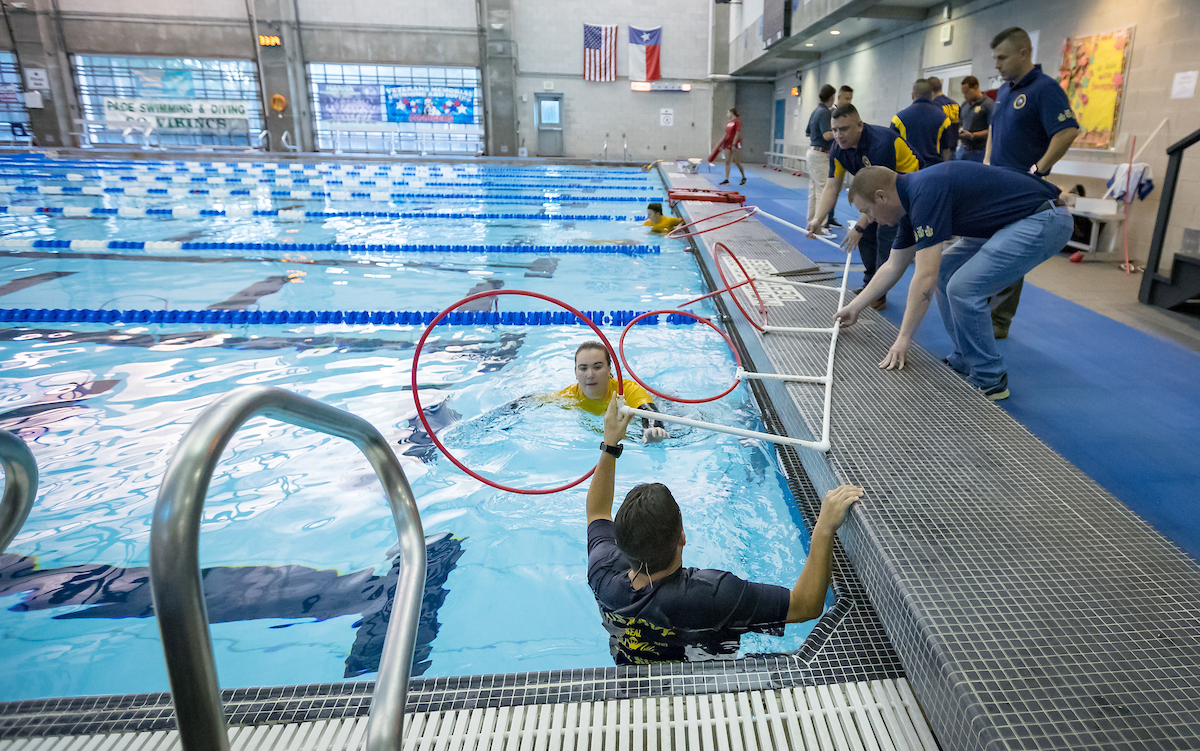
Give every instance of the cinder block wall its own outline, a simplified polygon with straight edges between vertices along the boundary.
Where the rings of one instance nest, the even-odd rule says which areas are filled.
[[[1200,127],[1200,93],[1191,99],[1170,99],[1171,83],[1176,72],[1200,69],[1200,4],[1190,0],[1160,0],[1138,3],[1121,0],[1010,0],[1006,2],[982,1],[952,6],[950,21],[937,17],[824,55],[820,62],[781,74],[780,85],[792,86],[798,72],[803,84],[801,97],[791,99],[786,137],[788,146],[803,147],[803,130],[821,84],[850,85],[856,89],[854,102],[868,123],[886,124],[894,113],[907,104],[912,81],[930,67],[967,62],[985,87],[995,74],[989,43],[996,32],[1014,24],[1039,33],[1038,61],[1049,75],[1057,75],[1064,38],[1134,26],[1132,55],[1118,129],[1118,149],[1112,153],[1071,149],[1065,160],[1113,163],[1128,160],[1133,135],[1142,145],[1165,116],[1171,120],[1141,157],[1152,169],[1159,184],[1166,172],[1166,147]],[[1200,228],[1200,152],[1188,155],[1177,191],[1161,271],[1170,272],[1170,257],[1180,246],[1184,227]],[[1137,201],[1130,211],[1129,244],[1131,258],[1146,258],[1159,206],[1157,189],[1146,201]],[[1064,187],[1083,181],[1090,197],[1102,194],[1105,187],[1097,181],[1051,176]],[[943,25],[953,25],[952,43],[944,44],[939,40]],[[960,92],[946,92],[959,100]]]

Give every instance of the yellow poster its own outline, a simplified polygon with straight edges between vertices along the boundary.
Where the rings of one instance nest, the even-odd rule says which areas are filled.
[[[1105,149],[1112,147],[1119,118],[1125,75],[1129,64],[1132,36],[1132,27],[1108,33],[1083,37],[1067,38],[1064,44],[1059,80],[1069,99],[1081,129],[1074,143],[1075,147]]]

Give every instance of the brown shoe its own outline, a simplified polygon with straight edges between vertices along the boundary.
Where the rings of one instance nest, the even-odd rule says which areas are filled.
[[[870,304],[870,307],[877,311],[882,312],[887,309],[887,302],[886,297],[878,299]]]

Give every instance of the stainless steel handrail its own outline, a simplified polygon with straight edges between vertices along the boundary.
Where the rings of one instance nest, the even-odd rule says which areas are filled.
[[[26,444],[17,436],[6,431],[0,431],[0,463],[3,467],[5,476],[3,496],[0,500],[0,554],[4,551],[25,522],[32,507],[36,494],[38,483],[38,471],[35,459]]]
[[[262,416],[347,439],[362,451],[379,478],[390,505],[398,532],[401,567],[371,707],[366,747],[370,751],[396,751],[401,745],[403,715],[425,579],[426,555],[423,532],[415,500],[403,470],[385,439],[370,423],[354,415],[275,387],[244,387],[229,393],[204,410],[184,435],[169,464],[153,515],[150,549],[151,584],[180,737],[185,751],[228,751],[228,730],[222,707],[199,568],[198,539],[204,501],[217,462],[234,433],[251,417]]]

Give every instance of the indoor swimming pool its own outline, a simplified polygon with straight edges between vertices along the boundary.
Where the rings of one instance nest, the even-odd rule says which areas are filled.
[[[117,323],[16,322],[0,324],[0,427],[24,438],[38,459],[42,480],[33,513],[0,562],[0,671],[23,679],[2,684],[0,700],[167,690],[166,674],[147,579],[150,516],[171,451],[199,412],[234,387],[257,384],[281,387],[364,417],[384,434],[402,462],[420,507],[430,563],[413,675],[431,677],[611,666],[607,636],[586,580],[585,486],[535,497],[496,491],[456,470],[432,445],[417,418],[409,379],[421,325],[282,324],[275,325]],[[120,310],[440,310],[476,290],[517,288],[552,295],[586,311],[672,308],[709,290],[685,244],[647,235],[640,203],[622,204],[627,219],[562,220],[553,191],[665,194],[657,176],[632,170],[425,166],[389,172],[419,182],[476,182],[481,193],[453,209],[490,213],[500,204],[483,190],[520,185],[509,193],[544,198],[536,219],[351,218],[286,221],[277,217],[69,216],[45,213],[0,215],[0,308]],[[374,675],[395,573],[394,525],[373,473],[350,443],[258,419],[236,434],[210,486],[200,546],[218,672],[224,687],[323,683]],[[519,397],[558,390],[573,382],[573,349],[595,335],[580,325],[496,326],[455,325],[436,328],[422,353],[417,382],[428,418],[455,455],[497,482],[541,488],[574,480],[594,462],[601,419],[550,403],[510,409]],[[791,586],[804,563],[807,537],[773,449],[754,440],[672,426],[670,440],[651,447],[632,439],[619,468],[617,497],[638,481],[662,481],[684,509],[687,565],[727,569],[745,578]],[[734,378],[735,360],[722,340],[706,327],[664,323],[631,329],[624,350],[641,377],[667,393],[702,395],[722,391]],[[212,195],[148,196],[8,192],[13,205],[195,208],[215,204]],[[0,166],[7,184],[54,185],[51,175],[79,174],[99,185],[108,173],[177,174],[172,163],[22,168],[14,159]],[[757,402],[744,384],[720,401],[697,405],[659,403],[661,409],[702,420],[761,431]],[[306,211],[391,211],[370,198],[277,199],[268,195],[220,198],[269,210],[300,203]],[[813,626],[789,625],[784,638],[746,635],[742,653],[797,650]],[[500,311],[553,310],[531,297],[505,297]],[[609,215],[615,202],[589,201],[571,213]],[[323,162],[321,174],[378,171]],[[707,316],[716,312],[707,300],[689,309]],[[620,326],[604,327],[615,344]]]

